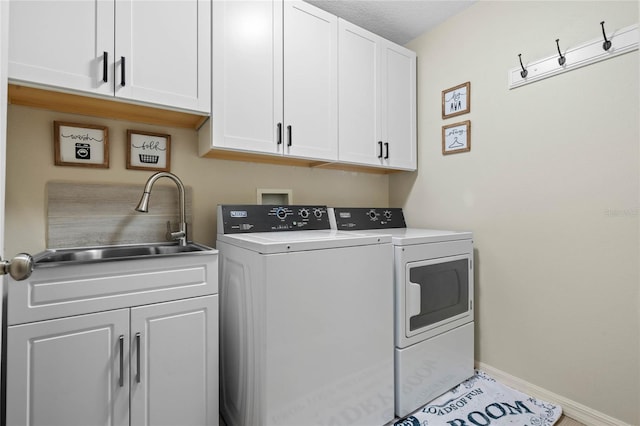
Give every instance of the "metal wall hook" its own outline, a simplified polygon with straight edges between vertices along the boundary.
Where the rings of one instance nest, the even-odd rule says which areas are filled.
[[[559,39],[556,39],[557,49],[559,55],[558,62],[560,66],[563,66],[566,62],[566,58],[562,53],[559,46]]]
[[[526,78],[528,74],[528,72],[523,65],[521,57],[521,54],[518,54],[520,65],[522,69],[522,70],[520,73],[520,74],[522,78]]]
[[[609,40],[608,40],[605,32],[604,25],[605,21],[603,21],[599,24],[601,24],[604,41],[602,46],[605,51],[607,51],[611,48],[612,44],[613,43]]]

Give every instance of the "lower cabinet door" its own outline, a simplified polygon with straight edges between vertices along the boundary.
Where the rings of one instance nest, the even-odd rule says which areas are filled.
[[[131,308],[131,425],[179,425],[183,426],[202,425],[217,425],[219,420],[218,407],[218,295],[214,295]]]
[[[8,327],[7,348],[7,381],[6,424],[10,426],[17,425],[75,426],[98,425],[129,425],[129,338],[129,308],[111,311]]]

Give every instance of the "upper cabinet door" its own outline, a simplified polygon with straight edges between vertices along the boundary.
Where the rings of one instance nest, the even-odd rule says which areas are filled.
[[[210,44],[211,0],[168,0],[166,1],[116,1],[115,6],[115,94],[118,97],[190,110],[210,112]]]
[[[416,170],[416,54],[411,51],[350,23],[340,20],[339,33],[339,161],[402,170]]]
[[[285,153],[292,156],[325,160],[337,160],[337,17],[304,2],[286,1],[284,5],[284,97]]]
[[[378,166],[383,165],[383,144],[380,126],[380,76],[379,67],[381,50],[380,45],[380,37],[346,21],[339,19],[339,58],[338,62],[339,94],[339,130],[338,134],[339,150],[339,161]]]
[[[416,105],[416,54],[410,50],[386,41],[384,46],[383,65],[382,70],[383,76],[382,105],[382,137],[385,142],[383,157],[389,167],[397,169],[410,170],[415,170],[417,166]]]
[[[114,18],[114,1],[52,1],[10,0],[10,30],[8,79],[18,82],[22,81],[41,84],[55,87],[96,93],[113,94],[113,67],[109,65],[113,60]]]
[[[283,124],[282,83],[282,2],[278,0],[254,1],[213,1],[212,46],[212,147],[277,154],[282,154],[282,128]]]

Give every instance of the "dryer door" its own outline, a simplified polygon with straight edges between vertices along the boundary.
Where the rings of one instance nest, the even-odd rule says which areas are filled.
[[[405,267],[405,289],[406,301],[405,332],[407,338],[433,329],[445,327],[433,334],[440,333],[459,324],[460,320],[464,320],[471,315],[471,308],[472,292],[470,288],[471,262],[469,255],[460,255],[407,263]],[[446,326],[451,323],[451,327]]]

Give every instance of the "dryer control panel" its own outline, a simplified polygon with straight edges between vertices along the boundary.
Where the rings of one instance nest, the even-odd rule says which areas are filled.
[[[223,234],[263,232],[275,232],[301,230],[314,230],[331,229],[326,206],[318,205],[286,205],[282,206],[272,205],[218,205],[218,233]]]
[[[377,229],[400,228],[406,228],[406,224],[403,213],[402,208],[332,208],[333,214],[330,213],[330,219],[334,229],[341,230],[358,230]]]

